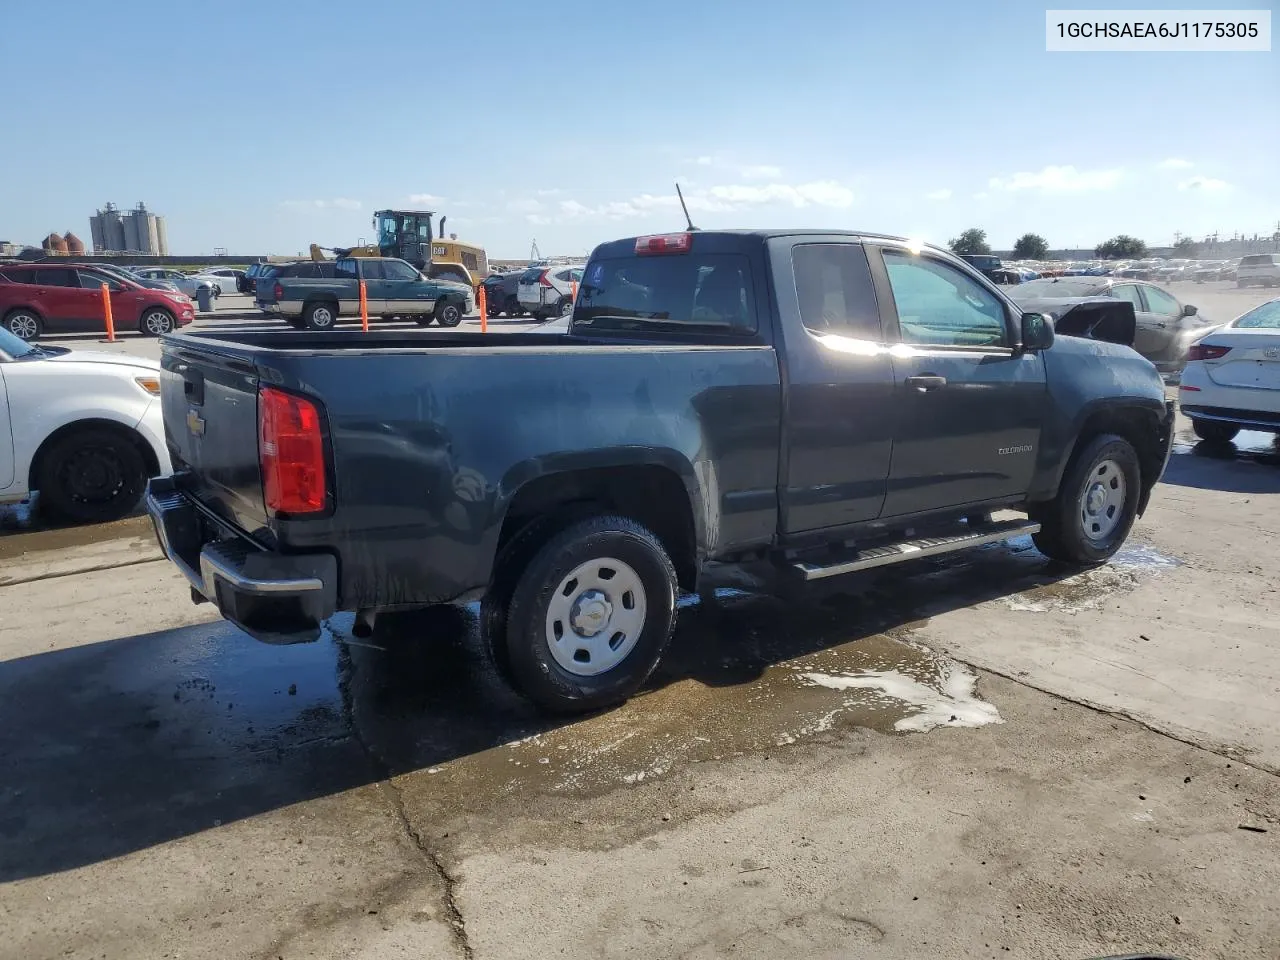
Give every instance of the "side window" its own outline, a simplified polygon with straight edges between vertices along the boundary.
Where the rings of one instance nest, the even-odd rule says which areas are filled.
[[[477,256],[473,253],[463,251],[461,254],[461,262],[468,270],[474,273],[478,271],[479,265]]]
[[[384,278],[383,267],[383,262],[375,259],[365,259],[361,262],[360,269],[360,275],[362,279],[369,280],[380,280]]]
[[[1156,287],[1146,285],[1143,289],[1148,305],[1148,310],[1153,313],[1169,316],[1175,316],[1180,313],[1179,305],[1173,297]]]
[[[38,271],[35,275],[35,283],[46,286],[79,287],[79,280],[74,270],[62,268],[46,269]]]
[[[98,291],[103,283],[107,283],[110,290],[115,291],[122,289],[121,285],[115,280],[104,275],[84,270],[78,270],[78,276],[79,286],[83,288]]]
[[[900,251],[885,249],[883,255],[898,313],[902,342],[912,344],[970,347],[1009,346],[1004,306],[993,294],[966,275],[942,262]]]
[[[861,245],[849,243],[833,244],[812,243],[795,245],[792,254],[793,270],[803,325],[811,331],[820,334],[834,334],[851,338],[878,342],[883,339],[880,318],[865,253]]]
[[[418,279],[418,272],[408,264],[398,260],[386,260],[381,263],[385,280],[398,281],[412,281]]]
[[[1133,284],[1122,284],[1113,286],[1109,291],[1108,295],[1114,298],[1124,300],[1133,304],[1135,311],[1141,311],[1144,309],[1138,289],[1137,285]]]
[[[554,274],[554,278],[563,282],[568,282],[570,279],[569,270],[561,270]]]
[[[338,278],[344,278],[353,279],[357,277],[357,267],[354,259],[343,259],[335,262],[335,273]]]

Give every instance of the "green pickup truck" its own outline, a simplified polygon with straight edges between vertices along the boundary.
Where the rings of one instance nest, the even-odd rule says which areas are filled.
[[[294,327],[316,330],[330,329],[341,320],[360,317],[360,281],[365,283],[368,314],[371,320],[409,318],[424,326],[435,322],[443,327],[454,327],[474,308],[473,291],[467,285],[440,279],[429,279],[407,262],[399,259],[346,257],[321,265],[310,275],[292,275],[286,270],[274,277],[264,277],[256,286],[256,306],[266,313],[279,316]]]

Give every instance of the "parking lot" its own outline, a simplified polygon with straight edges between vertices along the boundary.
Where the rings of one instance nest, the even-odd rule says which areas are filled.
[[[1110,564],[1081,572],[1047,561],[1025,540],[845,577],[796,601],[739,577],[684,600],[673,647],[644,694],[610,713],[551,723],[505,689],[479,649],[474,608],[382,619],[372,639],[355,640],[350,615],[337,617],[317,644],[278,647],[259,644],[189,599],[187,582],[160,554],[141,516],[98,527],[32,531],[19,510],[0,542],[0,918],[0,958],[677,957],[1073,958],[1139,952],[1275,960],[1280,928],[1280,604],[1280,449],[1269,435],[1242,432],[1231,445],[1200,443],[1181,419],[1172,460],[1130,542]],[[1270,297],[1221,282],[1170,288],[1219,323]],[[227,297],[194,330],[261,328],[247,298]],[[61,345],[159,356],[158,342],[132,334],[106,345],[89,336],[48,338]]]

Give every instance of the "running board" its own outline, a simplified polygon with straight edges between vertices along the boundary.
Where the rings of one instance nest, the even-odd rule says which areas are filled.
[[[826,565],[807,561],[794,563],[791,568],[806,582],[915,559],[952,552],[1038,532],[1042,528],[1039,523],[1022,520],[1013,520],[984,525],[970,532],[952,536],[925,538],[866,548],[850,558]]]

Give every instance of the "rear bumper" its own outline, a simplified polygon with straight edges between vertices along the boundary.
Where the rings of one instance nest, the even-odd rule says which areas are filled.
[[[148,487],[146,505],[162,550],[190,581],[194,599],[211,601],[225,618],[261,642],[281,644],[313,641],[319,637],[322,623],[337,610],[337,559],[329,554],[283,554],[262,550],[250,540],[213,521],[182,493],[171,478],[155,478]]]
[[[1182,411],[1189,419],[1210,421],[1232,425],[1245,429],[1274,432],[1280,434],[1280,413],[1245,409],[1188,404],[1184,402],[1181,406]]]

